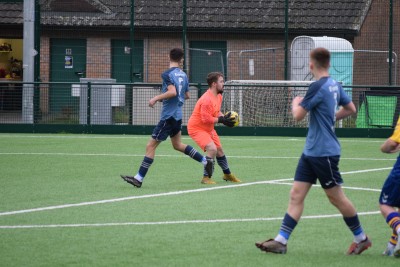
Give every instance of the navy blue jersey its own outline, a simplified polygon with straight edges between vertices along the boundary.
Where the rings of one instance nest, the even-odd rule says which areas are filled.
[[[399,155],[389,175],[385,181],[380,195],[379,202],[381,204],[400,208],[400,157]]]
[[[181,70],[181,69],[177,67],[173,67],[165,71],[161,76],[163,81],[162,86],[161,92],[164,93],[166,92],[169,85],[173,85],[176,89],[177,94],[175,97],[168,99],[164,99],[162,103],[163,103],[161,114],[161,120],[166,120],[172,117],[177,121],[182,119],[182,107],[184,103],[185,99],[185,94],[189,89],[189,84],[188,79],[186,73]]]
[[[319,80],[311,84],[303,100],[300,105],[309,112],[309,128],[303,153],[308,156],[318,157],[331,156],[336,156],[340,155],[341,149],[335,133],[335,129],[336,113],[338,106],[350,104],[351,100],[344,91],[341,85],[330,77],[324,77]]]
[[[396,207],[400,207],[400,155],[399,155],[390,173],[383,186],[379,201],[381,205],[382,204],[391,206]],[[400,119],[399,117],[397,124],[393,133],[390,139],[400,145]]]

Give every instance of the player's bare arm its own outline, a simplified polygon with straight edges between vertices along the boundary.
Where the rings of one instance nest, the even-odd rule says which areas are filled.
[[[346,105],[341,107],[336,113],[336,121],[340,120],[349,116],[356,113],[356,108],[353,102],[351,102]]]
[[[153,108],[155,104],[159,101],[163,101],[162,100],[171,98],[176,96],[177,94],[175,86],[171,85],[169,85],[166,92],[156,96],[149,100],[149,107],[151,107]]]
[[[400,144],[396,142],[389,138],[382,144],[381,149],[381,151],[384,153],[395,153],[400,151]]]
[[[300,104],[302,102],[303,98],[303,97],[298,96],[294,98],[292,102],[292,113],[293,117],[296,121],[300,121],[304,119],[307,113],[307,109],[306,111]]]
[[[189,91],[188,90],[185,94],[185,100],[189,99],[190,97]]]

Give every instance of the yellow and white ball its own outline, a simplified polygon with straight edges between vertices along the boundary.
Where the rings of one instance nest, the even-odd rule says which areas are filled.
[[[224,114],[226,115],[230,112],[230,117],[232,118],[234,118],[234,127],[238,126],[240,121],[239,114],[236,112],[234,111],[229,111]]]

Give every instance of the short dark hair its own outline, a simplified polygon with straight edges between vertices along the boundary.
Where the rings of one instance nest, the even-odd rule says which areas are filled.
[[[184,53],[182,49],[180,48],[174,48],[170,50],[170,54],[169,55],[171,61],[175,62],[179,62],[183,59],[184,55]]]
[[[313,60],[317,68],[325,68],[325,69],[329,68],[330,60],[330,52],[325,48],[319,47],[314,49],[310,52],[310,56],[311,60]]]
[[[218,72],[212,72],[208,74],[207,79],[208,86],[211,86],[213,82],[217,82],[219,78],[220,77],[224,77],[222,73]]]

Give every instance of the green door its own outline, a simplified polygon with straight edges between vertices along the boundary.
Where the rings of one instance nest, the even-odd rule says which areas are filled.
[[[112,62],[112,78],[116,79],[117,83],[127,83],[131,82],[130,77],[130,40],[112,40],[112,56],[111,54]],[[144,67],[143,64],[143,40],[134,40],[134,54],[133,71],[132,82],[143,82]]]
[[[134,57],[132,69],[132,76],[130,75],[131,65],[130,40],[112,40],[111,45],[112,43],[111,64],[112,62],[112,78],[116,79],[117,83],[143,82],[144,76],[143,44],[143,40],[134,40]],[[128,123],[132,121],[132,90],[125,90],[125,105],[116,107],[113,110],[113,118],[114,122],[119,123]]]
[[[86,73],[86,39],[51,39],[50,44],[50,80],[53,82],[72,82],[80,83],[80,78],[84,78]],[[79,99],[78,95],[73,96],[73,91],[70,84],[58,84],[51,86],[49,95],[50,97],[50,111],[53,113],[57,113],[57,118],[67,123],[79,112]]]
[[[216,71],[226,74],[226,60],[227,46],[226,41],[191,41],[189,50],[190,62],[190,82],[195,83],[206,83],[206,78],[208,73]]]

